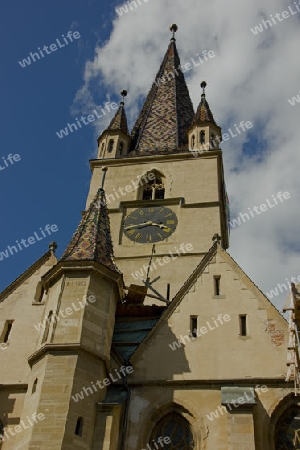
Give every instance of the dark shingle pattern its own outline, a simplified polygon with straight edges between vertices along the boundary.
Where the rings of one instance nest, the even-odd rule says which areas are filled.
[[[178,68],[180,61],[176,47],[175,41],[171,40],[170,44],[156,77],[156,82],[154,82],[132,131],[132,144],[131,151],[128,156],[139,156],[155,154],[181,153],[187,144],[187,140],[186,131],[192,123],[194,115],[193,107],[183,73]],[[165,83],[161,82],[161,77],[165,77]]]
[[[93,201],[86,212],[84,212],[83,217],[67,248],[62,256],[61,261],[95,261],[118,273],[120,273],[113,260],[113,248],[110,230],[110,223],[106,203],[104,190],[100,188],[97,193]]]
[[[124,104],[122,101],[117,112],[113,119],[111,121],[107,129],[108,130],[122,130],[125,134],[129,134],[127,123],[126,113],[125,112]]]
[[[215,121],[212,113],[209,106],[208,102],[207,102],[204,94],[201,95],[201,100],[193,120],[193,125],[195,125],[204,122],[211,122],[216,125],[217,125]]]

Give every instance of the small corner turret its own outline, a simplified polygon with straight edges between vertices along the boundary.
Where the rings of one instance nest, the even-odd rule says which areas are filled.
[[[108,127],[100,136],[97,141],[98,143],[98,159],[108,159],[121,157],[126,156],[130,147],[131,139],[129,134],[126,115],[124,105],[124,99],[127,95],[127,91],[122,89],[121,93],[122,99],[118,110]]]
[[[203,80],[200,85],[203,91],[202,90],[201,100],[196,113],[193,120],[192,124],[188,130],[188,135],[189,151],[194,152],[202,152],[210,150],[214,150],[219,149],[219,145],[222,140],[222,134],[221,129],[216,123],[207,101],[206,102],[205,90],[207,83]]]

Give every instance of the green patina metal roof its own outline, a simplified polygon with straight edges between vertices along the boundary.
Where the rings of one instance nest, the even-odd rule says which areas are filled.
[[[117,311],[115,326],[113,336],[112,347],[122,356],[125,361],[129,360],[132,355],[150,332],[157,322],[165,308],[157,305],[148,306],[142,305],[122,305]]]

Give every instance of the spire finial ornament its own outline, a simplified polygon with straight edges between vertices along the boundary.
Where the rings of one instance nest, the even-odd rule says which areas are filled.
[[[52,241],[49,245],[49,250],[50,250],[52,254],[54,254],[56,249],[57,249],[57,243],[53,241],[53,243]]]
[[[217,241],[219,245],[222,239],[221,236],[217,233],[216,232],[212,238],[212,241],[215,242]]]
[[[175,36],[176,31],[177,33],[178,27],[176,24],[172,24],[170,27],[170,31],[172,32],[172,36],[171,41],[175,41],[175,39],[176,41]]]
[[[200,84],[201,88],[203,89],[202,96],[206,97],[205,96],[205,89],[207,85],[208,84],[204,81],[203,80]]]
[[[123,105],[124,105],[124,99],[127,95],[127,90],[122,90],[120,93],[122,97],[122,100],[120,104]]]

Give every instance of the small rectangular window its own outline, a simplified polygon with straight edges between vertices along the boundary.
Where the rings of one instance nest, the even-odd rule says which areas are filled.
[[[246,315],[241,315],[239,316],[240,326],[240,335],[242,336],[246,336],[247,334],[247,330]]]
[[[197,316],[191,316],[190,327],[192,336],[195,337],[197,337]]]
[[[11,331],[13,323],[13,320],[7,320],[5,324],[1,338],[1,342],[7,343],[10,336]]]
[[[221,276],[214,276],[214,294],[215,296],[219,296],[220,294],[220,282]]]

